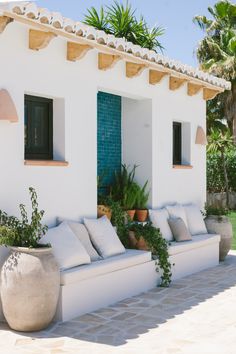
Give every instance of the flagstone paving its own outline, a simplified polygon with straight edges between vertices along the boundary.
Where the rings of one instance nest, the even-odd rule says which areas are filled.
[[[49,354],[72,353],[86,354],[113,353],[147,354],[151,353],[162,354],[236,354],[236,251],[232,251],[225,262],[216,267],[174,282],[170,288],[156,288],[135,297],[127,299],[114,305],[74,319],[66,323],[52,325],[45,331],[38,333],[24,334],[11,331],[5,323],[0,324],[0,354],[18,353],[23,354]]]

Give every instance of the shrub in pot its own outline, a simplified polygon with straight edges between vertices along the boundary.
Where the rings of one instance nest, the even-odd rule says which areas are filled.
[[[232,225],[227,216],[229,214],[229,210],[224,208],[217,208],[209,206],[206,206],[205,209],[206,210],[205,215],[206,215],[205,222],[207,229],[209,233],[214,233],[220,235],[221,237],[219,252],[219,257],[220,261],[224,261],[224,260],[228,253],[231,248],[233,236],[233,232]]]
[[[0,210],[0,244],[9,247],[10,253],[1,270],[1,296],[3,312],[7,322],[12,329],[19,331],[37,331],[46,328],[52,320],[55,314],[59,295],[60,281],[60,277],[59,270],[52,252],[50,245],[43,245],[38,243],[47,231],[47,226],[42,225],[42,219],[45,212],[38,209],[37,195],[34,189],[29,189],[31,199],[32,213],[29,221],[25,205],[20,204],[20,210],[21,218],[19,219],[13,216],[9,216],[4,212]]]
[[[137,193],[135,206],[136,208],[136,216],[138,221],[141,222],[145,222],[147,219],[148,214],[147,205],[149,196],[149,192],[146,192],[146,189],[148,181],[147,181],[141,189],[140,187]]]

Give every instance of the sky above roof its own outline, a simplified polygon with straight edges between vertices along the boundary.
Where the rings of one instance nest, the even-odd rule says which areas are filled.
[[[165,34],[160,39],[161,42],[165,49],[164,51],[164,55],[182,62],[197,67],[196,51],[197,45],[203,36],[203,32],[194,24],[192,20],[194,16],[199,14],[209,16],[207,10],[208,6],[213,6],[217,0],[135,0],[130,0],[134,8],[137,8],[137,17],[141,14],[145,17],[150,26],[157,24],[165,28]],[[35,2],[40,6],[45,7],[52,11],[57,11],[61,12],[63,16],[82,21],[86,12],[86,9],[92,6],[98,8],[102,5],[108,5],[114,2],[110,0],[88,0],[84,1],[74,0],[39,0]]]

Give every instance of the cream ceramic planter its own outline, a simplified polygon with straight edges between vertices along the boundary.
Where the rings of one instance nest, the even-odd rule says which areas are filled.
[[[221,236],[220,247],[220,261],[224,261],[224,260],[228,253],[231,248],[233,233],[232,225],[228,218],[225,216],[217,216],[211,215],[213,216],[208,216],[205,220],[206,226],[209,233],[213,233],[217,234]]]
[[[12,247],[10,255],[3,265],[1,273],[1,297],[4,316],[10,327],[15,330],[28,332],[41,330],[47,327],[52,320],[55,314],[59,295],[60,281],[60,273],[54,257],[51,252],[51,248],[41,248],[37,249],[19,248]]]

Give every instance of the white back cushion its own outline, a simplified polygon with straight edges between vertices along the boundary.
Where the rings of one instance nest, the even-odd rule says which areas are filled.
[[[98,219],[89,219],[85,218],[84,223],[90,235],[90,237],[99,254],[104,258],[108,258],[108,257],[124,253],[125,249],[120,240],[111,223],[106,216],[104,216]]]
[[[191,204],[184,206],[184,207],[187,219],[189,231],[190,231],[191,235],[207,234],[208,233],[207,230],[203,217],[200,210],[198,206],[193,204]]]
[[[188,228],[187,218],[186,215],[185,210],[183,206],[179,204],[174,204],[176,205],[170,205],[165,207],[167,210],[169,214],[169,217],[174,218],[181,218],[184,222],[187,228]]]
[[[167,241],[172,241],[173,239],[173,235],[168,222],[169,216],[169,215],[166,209],[164,207],[163,209],[149,210],[149,217],[154,227],[159,228],[162,235]]]
[[[60,269],[61,270],[66,269],[85,264],[92,263],[89,255],[82,244],[69,227],[67,223],[63,222],[63,223],[56,227],[49,229],[45,236],[42,238],[40,243],[46,244],[50,243],[52,247],[52,251]]]
[[[85,226],[85,225],[75,221],[67,221],[60,218],[56,219],[59,223],[63,222],[63,221],[67,223],[73,232],[78,238],[79,240],[83,245],[89,255],[91,259],[91,261],[96,261],[101,259],[101,258],[93,246],[90,239],[89,234]]]

